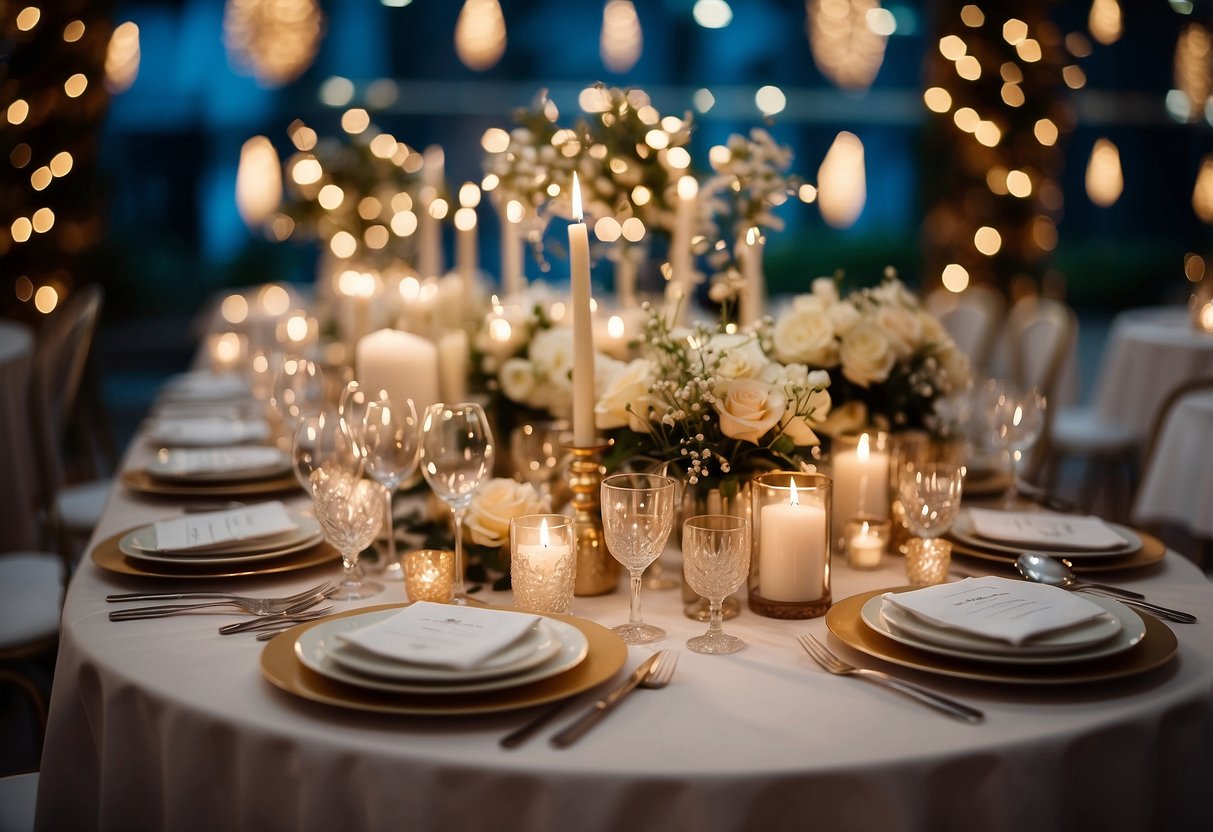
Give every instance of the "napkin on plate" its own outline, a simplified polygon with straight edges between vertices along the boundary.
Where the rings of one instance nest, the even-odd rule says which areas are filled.
[[[223,418],[203,417],[199,418],[161,419],[157,421],[149,432],[149,436],[155,441],[167,444],[196,445],[223,445],[265,439],[269,434],[268,424],[263,421],[245,421]]]
[[[283,462],[283,454],[275,448],[259,446],[236,446],[199,449],[187,449],[179,448],[162,451],[163,471],[168,474],[181,475],[208,473],[234,473],[271,467]]]
[[[236,374],[214,374],[207,371],[195,371],[176,376],[165,385],[164,393],[171,398],[188,399],[226,399],[251,394],[247,380]]]
[[[193,514],[158,522],[154,526],[157,551],[198,551],[233,542],[251,540],[284,533],[298,528],[281,501],[273,501],[224,511]]]
[[[337,634],[338,641],[356,646],[376,655],[407,663],[448,667],[464,670],[475,668],[531,631],[540,619],[535,615],[465,606],[457,606],[422,601],[414,603],[381,622],[350,632]]]
[[[1051,512],[1020,512],[975,508],[969,508],[969,517],[976,535],[991,540],[1018,545],[1089,550],[1102,550],[1122,547],[1126,543],[1125,539],[1098,517],[1069,515]]]
[[[931,625],[953,629],[1019,645],[1033,638],[1091,620],[1105,614],[1105,610],[1087,599],[1061,588],[1000,577],[980,577],[899,593],[885,593],[882,601],[909,612]]]

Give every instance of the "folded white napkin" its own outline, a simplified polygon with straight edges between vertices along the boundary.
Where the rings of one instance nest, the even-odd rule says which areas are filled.
[[[539,616],[522,613],[434,603],[421,601],[406,607],[397,614],[370,626],[336,636],[338,641],[351,644],[382,657],[413,664],[448,667],[465,670],[475,668],[531,631],[539,620]]]
[[[279,500],[230,510],[187,515],[169,520],[155,522],[154,526],[157,551],[183,551],[200,550],[238,541],[251,540],[279,534],[296,529],[297,525],[290,517],[284,505]]]
[[[969,515],[975,534],[986,539],[1019,545],[1082,550],[1101,550],[1121,547],[1127,541],[1101,519],[1093,516],[1079,516],[1048,512],[1018,512],[976,508],[969,508]]]
[[[269,434],[269,426],[264,420],[248,421],[207,417],[198,418],[160,419],[153,424],[148,435],[153,441],[169,444],[205,446],[234,444],[265,439]]]
[[[278,449],[262,446],[237,446],[227,447],[192,449],[175,448],[162,453],[162,470],[166,473],[181,475],[208,473],[233,473],[261,469],[284,463],[284,456]]]
[[[167,395],[174,398],[207,399],[232,398],[250,394],[250,388],[246,379],[236,374],[213,374],[208,371],[197,371],[176,376],[167,382],[164,389]]]
[[[981,577],[938,585],[903,593],[885,593],[883,603],[908,611],[927,623],[1019,645],[1035,637],[1091,620],[1105,614],[1104,609],[1079,595],[1060,588],[1001,577]]]

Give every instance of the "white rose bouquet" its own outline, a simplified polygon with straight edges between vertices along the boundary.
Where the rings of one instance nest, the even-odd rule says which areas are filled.
[[[776,318],[770,333],[772,354],[779,360],[832,371],[837,382],[831,390],[840,417],[844,411],[856,422],[875,424],[886,429],[921,428],[943,436],[951,431],[938,406],[947,397],[966,389],[972,377],[968,361],[940,324],[890,269],[881,284],[840,298],[833,278],[815,279],[811,293],[797,296],[783,313]]]
[[[668,466],[686,473],[687,483],[734,484],[756,471],[783,468],[811,469],[811,449],[819,443],[816,431],[830,413],[829,372],[775,359],[766,345],[770,339],[758,332],[732,332],[700,325],[688,330],[672,330],[663,317],[650,311],[641,358],[618,366],[599,395],[596,411],[597,426],[616,440],[612,459],[646,458],[653,466]]]

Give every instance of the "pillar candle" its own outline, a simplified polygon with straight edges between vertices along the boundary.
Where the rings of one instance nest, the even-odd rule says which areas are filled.
[[[765,314],[764,308],[766,291],[762,260],[763,252],[763,242],[758,228],[751,228],[747,232],[743,241],[739,243],[738,257],[742,278],[742,287],[739,301],[738,320],[743,325],[754,323]]]
[[[677,315],[680,321],[685,320],[687,304],[692,293],[695,281],[692,251],[692,242],[697,205],[698,183],[694,177],[686,175],[679,179],[677,186],[678,203],[676,213],[674,230],[671,241],[670,261],[671,267],[671,283],[676,284],[678,288],[674,296],[681,305],[681,312]]]
[[[423,153],[422,185],[418,219],[419,248],[417,268],[422,278],[440,276],[444,271],[440,220],[432,214],[431,207],[441,194],[445,178],[443,149],[437,145],[431,145]]]
[[[802,602],[817,600],[822,596],[828,548],[825,510],[816,506],[799,504],[793,482],[791,502],[784,504],[769,504],[762,507],[760,517],[759,572],[759,592],[763,598],[773,601]]]
[[[889,513],[889,456],[887,452],[871,449],[871,440],[868,434],[862,434],[855,450],[843,449],[833,455],[833,477],[834,481],[833,514],[835,528],[841,533],[847,522],[860,515],[867,515],[887,520]]]
[[[386,390],[393,403],[412,398],[417,414],[421,414],[431,405],[440,401],[438,351],[434,343],[423,337],[396,330],[384,329],[370,334],[359,341],[355,352],[355,375],[360,385],[372,391]]]
[[[439,388],[442,402],[461,402],[467,400],[467,387],[469,344],[467,332],[460,328],[441,335],[438,342]]]
[[[636,291],[637,265],[634,253],[634,247],[625,243],[621,243],[615,265],[615,289],[618,302],[621,308],[625,309],[634,308],[637,304]]]
[[[595,443],[594,413],[595,401],[593,323],[591,307],[590,266],[588,240],[588,230],[583,218],[580,189],[576,173],[574,173],[572,187],[573,221],[568,228],[570,255],[570,274],[572,294],[574,339],[573,390],[573,423],[574,445],[587,448]]]
[[[458,272],[463,282],[465,291],[470,293],[474,284],[475,274],[478,267],[477,234],[477,218],[475,209],[470,207],[462,207],[455,212],[456,240],[456,264]]]
[[[522,203],[517,200],[509,200],[505,206],[502,219],[502,293],[507,296],[521,293],[527,287],[524,273],[523,240],[521,225],[524,214]]]

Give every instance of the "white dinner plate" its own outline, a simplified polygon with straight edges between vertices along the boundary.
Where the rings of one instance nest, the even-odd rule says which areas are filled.
[[[1128,650],[1140,642],[1145,635],[1146,627],[1140,616],[1121,603],[1109,598],[1090,596],[1089,600],[1104,608],[1119,624],[1119,632],[1107,639],[1090,646],[1064,653],[1032,654],[1021,651],[1009,652],[994,652],[945,646],[922,639],[906,631],[892,627],[881,615],[883,600],[879,593],[863,604],[860,615],[865,625],[881,635],[917,649],[946,656],[991,663],[1017,665],[1044,665],[1082,662],[1113,655]]]
[[[206,371],[192,371],[175,376],[167,381],[160,392],[162,398],[173,401],[206,402],[224,401],[251,397],[251,389],[247,381],[236,374],[216,375]]]
[[[473,668],[458,668],[410,663],[378,655],[338,639],[333,639],[328,646],[328,652],[332,659],[347,669],[363,675],[398,681],[433,684],[460,683],[517,673],[551,659],[562,647],[544,620],[539,620],[528,632],[511,644],[503,648],[484,662]]]
[[[295,529],[279,534],[242,541],[235,541],[211,548],[185,551],[162,551],[156,548],[155,524],[138,527],[121,538],[118,547],[122,554],[135,559],[161,563],[189,563],[224,564],[277,557],[303,550],[321,541],[324,537],[315,517],[287,508],[288,515],[296,525]]]
[[[268,423],[263,420],[237,420],[203,416],[195,418],[154,419],[147,428],[146,435],[150,441],[168,446],[195,447],[214,447],[263,441],[269,438],[270,432]]]
[[[217,447],[209,450],[220,453],[230,451],[244,454],[251,451],[248,455],[250,459],[256,457],[255,464],[242,467],[189,471],[181,470],[173,449],[161,449],[145,469],[150,476],[166,482],[239,482],[270,478],[284,473],[291,468],[291,459],[280,450],[266,446],[236,446],[232,447]]]
[[[364,675],[341,666],[331,657],[335,634],[359,629],[398,613],[398,608],[367,613],[363,615],[323,622],[307,630],[298,637],[294,646],[296,656],[305,667],[327,678],[356,687],[405,694],[427,694],[440,696],[501,690],[526,685],[566,672],[581,663],[588,653],[588,640],[578,628],[555,619],[545,618],[544,623],[558,646],[555,655],[543,662],[520,672],[508,675],[460,682],[442,683],[396,680]]]
[[[1107,522],[1108,526],[1125,541],[1122,546],[1098,550],[1048,549],[1037,546],[1008,544],[982,537],[977,534],[967,510],[961,509],[958,513],[951,529],[948,534],[960,543],[977,548],[1016,556],[1026,551],[1038,552],[1045,555],[1073,560],[1085,558],[1103,558],[1129,554],[1141,549],[1143,541],[1132,529],[1116,523]]]

